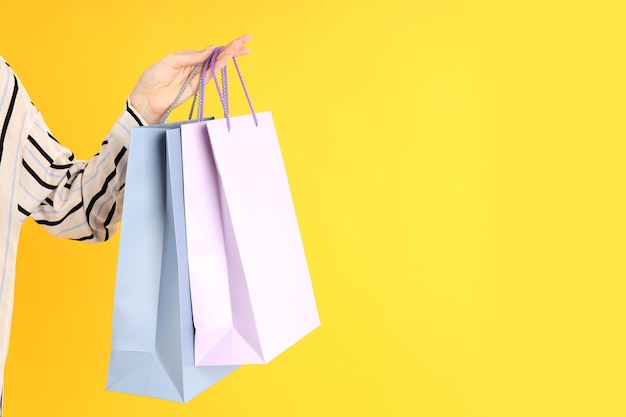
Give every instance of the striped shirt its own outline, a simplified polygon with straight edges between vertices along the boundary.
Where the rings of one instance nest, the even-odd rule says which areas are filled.
[[[18,78],[7,63],[0,56],[0,393],[3,386],[4,368],[8,350],[13,307],[16,255],[20,228],[27,217],[31,217],[53,235],[88,242],[105,241],[114,233],[121,218],[122,205],[130,129],[145,124],[128,102],[126,108],[119,119],[103,142],[99,153],[87,161],[77,160],[71,152],[60,144],[51,133]]]

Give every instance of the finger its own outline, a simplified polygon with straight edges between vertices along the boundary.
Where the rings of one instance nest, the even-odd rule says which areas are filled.
[[[246,34],[235,39],[228,44],[227,47],[234,45],[238,47],[242,46],[249,42],[253,39],[252,35]]]
[[[216,72],[220,70],[227,65],[229,61],[233,59],[233,55],[229,53],[220,53],[222,54],[218,54],[218,56],[216,59],[215,66],[215,70]]]
[[[233,53],[224,51],[220,51],[216,60],[216,65],[219,69],[229,61],[235,57],[245,55],[250,53],[250,50],[247,48],[240,48]]]
[[[226,47],[222,48],[218,57],[220,69],[226,62],[234,57],[249,54],[250,50],[243,46],[253,38],[250,34],[245,34],[230,42]],[[190,66],[199,64],[205,61],[210,55],[214,48],[213,46],[210,46],[201,51],[187,50],[178,52],[172,56],[172,64],[179,66]]]
[[[234,57],[236,57],[248,54],[251,52],[248,48],[241,46],[236,47],[237,44],[233,45],[232,43],[225,47],[218,53],[216,61],[216,65],[219,69]]]
[[[179,67],[191,66],[199,64],[205,61],[210,55],[214,48],[212,45],[202,50],[190,50],[180,51],[167,57],[170,64],[174,66]]]
[[[233,56],[237,56],[242,55],[247,52],[248,54],[250,49],[245,48],[245,44],[252,39],[252,35],[244,35],[232,41],[221,50],[220,52],[224,54],[229,54]]]
[[[251,53],[250,49],[243,47],[239,48],[233,55],[235,57],[244,55],[249,54]]]
[[[215,68],[216,72],[222,69],[232,58],[250,53],[250,50],[242,45],[252,40],[252,35],[246,34],[237,38],[221,49],[216,59]],[[206,55],[201,58],[199,62],[195,62],[188,65],[195,65],[204,62],[210,55],[214,48],[213,47],[209,47],[203,51],[209,51]],[[197,75],[192,81],[191,86],[192,91],[196,91],[199,83],[199,78]],[[198,51],[181,51],[180,54],[185,55],[190,55]],[[211,71],[207,71],[207,81],[211,79],[213,75]]]

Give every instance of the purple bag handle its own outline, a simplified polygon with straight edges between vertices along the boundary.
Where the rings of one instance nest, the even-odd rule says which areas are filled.
[[[194,67],[177,96],[161,120],[161,123],[166,123],[168,117],[179,101],[183,93],[197,73],[202,68],[199,88],[193,99],[189,117],[190,121],[193,117],[193,112],[197,100],[198,102],[198,111],[197,116],[199,121],[204,118],[204,97],[206,86],[206,74],[210,66],[221,103],[224,110],[224,115],[227,122],[228,129],[230,132],[230,115],[228,89],[228,80],[227,65],[222,70],[222,90],[220,90],[215,72],[215,64],[219,51],[224,47],[216,47],[203,65],[199,64]],[[233,61],[253,116],[256,126],[258,126],[258,120],[236,59],[233,56]]]
[[[207,69],[211,62],[211,61],[216,59],[218,47],[216,47],[206,61],[201,65],[200,76],[200,81],[198,91],[197,93],[198,101],[197,120],[200,121],[204,118],[204,102],[206,87],[206,75]],[[223,107],[224,99],[221,93],[218,88],[218,92],[220,96],[220,100]],[[222,78],[224,81],[224,76],[227,75],[223,69],[222,71]],[[193,107],[191,112],[193,114]],[[191,113],[190,118],[191,120]]]
[[[216,47],[210,56],[204,64],[201,74],[198,101],[198,120],[202,120],[204,113],[204,95],[206,83],[206,75],[210,66],[218,94],[224,111],[224,116],[226,120],[228,131],[230,131],[230,116],[229,101],[228,74],[226,65],[222,70],[222,88],[220,89],[215,70],[215,65],[219,51],[224,47]],[[235,56],[233,62],[240,80],[256,126],[258,126],[258,120],[242,75]]]

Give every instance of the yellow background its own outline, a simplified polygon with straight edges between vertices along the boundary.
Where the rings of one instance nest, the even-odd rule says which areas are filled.
[[[626,112],[625,9],[623,1],[322,0],[303,2],[281,0],[197,1],[29,1],[3,0],[0,52],[16,70],[57,137],[84,159],[93,154],[123,108],[124,100],[142,71],[167,52],[224,43],[247,31],[255,36],[252,55],[240,60],[256,107],[274,113],[317,296],[323,326],[267,366],[244,367],[186,405],[105,391],[118,238],[98,246],[55,240],[30,221],[23,230],[19,259],[15,316],[6,379],[6,416],[418,416],[439,417],[626,416],[626,281],[625,117]],[[188,104],[172,118],[184,119]],[[237,101],[234,110],[244,112],[243,101]]]

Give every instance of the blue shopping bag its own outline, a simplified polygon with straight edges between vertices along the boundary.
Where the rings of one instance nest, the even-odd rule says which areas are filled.
[[[131,133],[126,189],[119,249],[112,329],[112,346],[107,383],[108,390],[183,402],[188,401],[235,370],[237,366],[194,367],[194,336],[188,270],[184,208],[180,122],[166,125],[136,128]]]

